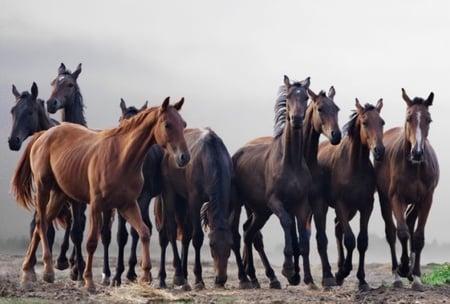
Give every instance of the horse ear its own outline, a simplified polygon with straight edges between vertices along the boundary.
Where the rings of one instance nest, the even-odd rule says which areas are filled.
[[[141,108],[140,111],[147,109],[148,105],[148,101],[147,100]]]
[[[62,74],[66,72],[66,68],[64,64],[65,63],[61,63],[60,67],[58,69],[58,74]]]
[[[127,109],[126,104],[123,98],[121,98],[120,106],[122,113],[126,113],[125,112]]]
[[[432,91],[425,102],[426,106],[431,106],[433,102],[434,97],[434,93]]]
[[[308,94],[311,98],[313,101],[317,101],[316,100],[318,97],[312,90],[308,88],[307,90]]]
[[[402,88],[402,97],[409,107],[410,106],[411,106],[412,103],[411,100],[407,94],[404,88]]]
[[[169,105],[170,97],[168,97],[170,96],[166,97],[162,104],[160,108],[160,113],[161,113],[167,110],[167,109]]]
[[[18,98],[20,97],[20,94],[16,88],[14,84],[12,86],[12,92],[15,97]]]
[[[328,96],[330,99],[334,99],[335,93],[336,93],[334,87],[335,86],[331,86],[328,93]]]
[[[79,75],[81,72],[81,63],[79,63],[76,69],[72,74],[72,77],[76,80]]]
[[[303,88],[308,89],[310,85],[310,77],[307,77],[307,78],[300,82],[302,87],[305,87]]]
[[[358,99],[359,98],[355,98],[355,105],[358,113],[361,113],[363,110],[363,108],[360,103]]]
[[[288,76],[286,75],[284,75],[284,83],[287,89],[289,88],[291,84],[290,85],[290,80]]]
[[[184,102],[184,97],[182,97],[175,105],[174,103],[174,108],[178,111],[180,110]]]
[[[376,106],[376,110],[380,113],[381,110],[383,106],[383,100],[381,97],[377,102]]]
[[[38,93],[38,88],[35,82],[33,82],[31,89],[31,91],[33,99],[37,99]]]

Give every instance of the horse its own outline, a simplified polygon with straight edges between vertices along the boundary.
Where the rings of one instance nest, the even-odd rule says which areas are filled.
[[[299,269],[292,258],[296,258],[301,248],[305,250],[309,247],[306,230],[307,215],[311,212],[308,201],[308,193],[312,182],[312,178],[303,155],[303,122],[309,98],[307,93],[310,83],[309,77],[303,81],[291,83],[288,77],[284,75],[284,85],[280,87],[275,107],[275,137],[268,143],[262,143],[242,146],[232,157],[235,173],[230,221],[233,233],[233,249],[239,269],[239,276],[242,283],[245,278],[240,265],[239,242],[240,238],[238,230],[240,208],[244,204],[251,214],[250,220],[244,227],[244,264],[248,273],[254,272],[252,245],[253,241],[272,213],[278,217],[284,232],[285,243],[284,252],[284,260],[282,273],[293,286],[300,283]],[[265,274],[271,277],[270,288],[281,288],[280,283],[274,274]],[[297,226],[299,233],[299,241],[296,240],[295,220],[297,220]],[[305,272],[310,276],[309,262]]]
[[[342,285],[352,268],[352,256],[355,245],[355,238],[349,223],[359,210],[360,216],[360,229],[357,241],[357,246],[359,253],[359,264],[357,275],[360,290],[366,291],[371,289],[365,280],[364,261],[368,243],[368,222],[373,209],[374,195],[376,187],[375,171],[370,159],[370,152],[376,161],[383,158],[385,149],[382,138],[384,121],[380,115],[383,104],[380,98],[375,106],[368,104],[362,106],[356,98],[356,107],[349,120],[343,127],[344,136],[339,144],[334,146],[327,142],[319,143],[318,164],[322,168],[325,199],[329,206],[335,208],[335,232],[338,248],[338,271],[335,275],[337,284]],[[345,257],[343,244],[348,252]]]
[[[50,118],[45,108],[43,99],[37,99],[38,93],[38,85],[33,81],[30,92],[26,91],[19,93],[15,85],[12,86],[12,93],[17,101],[11,110],[12,120],[12,129],[8,141],[10,150],[17,151],[21,148],[23,141],[34,134],[40,131],[46,130],[60,123],[56,120]],[[57,219],[60,225],[64,227],[65,231],[60,253],[56,260],[56,268],[62,270],[67,268],[68,264],[66,256],[67,249],[69,245],[70,229],[72,221],[69,209],[65,206],[58,215]],[[52,223],[48,230],[49,247],[52,248],[55,236],[55,229]],[[31,237],[35,227],[35,221],[36,211],[30,226],[30,235]]]
[[[144,160],[142,172],[144,180],[142,190],[137,199],[137,200],[144,222],[148,227],[151,234],[152,226],[149,215],[149,206],[152,198],[160,194],[162,190],[161,178],[161,163],[164,153],[164,149],[157,145],[152,145],[149,150]],[[117,262],[116,271],[111,283],[114,287],[121,285],[121,276],[124,270],[124,248],[128,239],[128,233],[126,227],[126,219],[118,213],[118,220],[117,240],[119,249]],[[137,231],[131,226],[132,245],[130,252],[128,272],[126,276],[128,280],[133,281],[137,279],[135,268],[137,261],[136,251],[139,237]],[[143,106],[139,109],[133,106],[128,107],[123,99],[121,99],[120,106],[122,114],[119,120],[120,123],[130,118],[147,109],[148,102],[145,102]]]
[[[314,215],[317,232],[317,238],[318,250],[321,257],[322,265],[322,285],[327,287],[337,285],[333,276],[327,253],[327,244],[328,242],[325,229],[326,223],[326,215],[328,207],[322,196],[323,191],[321,182],[322,180],[322,173],[317,161],[317,157],[320,134],[326,136],[332,145],[338,144],[341,139],[341,133],[338,123],[338,117],[339,107],[334,103],[335,89],[331,86],[327,95],[324,91],[320,91],[318,95],[308,87],[308,93],[312,102],[309,103],[303,123],[303,154],[308,165],[313,180],[309,194],[309,202]],[[254,243],[255,248],[258,252],[266,269],[266,274],[269,274],[269,280],[273,281],[274,272],[269,263],[265,254],[262,242],[262,235],[258,234],[255,238]],[[268,136],[255,139],[246,144],[248,145],[263,143],[270,143],[274,138]],[[253,286],[258,287],[259,285],[254,270],[247,271]],[[310,231],[312,217],[309,217],[309,221],[307,224],[307,230]],[[308,260],[308,252],[303,251],[305,257],[303,260],[305,264]],[[309,283],[313,279],[305,277],[304,281]],[[296,257],[296,263],[298,263],[298,257]],[[309,268],[304,265],[304,269]],[[315,288],[311,284],[310,288]]]
[[[229,204],[233,169],[230,155],[221,138],[211,128],[196,128],[192,129],[186,129],[184,133],[191,156],[191,162],[185,167],[180,169],[176,166],[172,155],[166,152],[161,165],[161,169],[163,180],[163,187],[160,200],[155,200],[155,220],[158,224],[161,249],[161,261],[158,281],[156,287],[166,288],[165,251],[169,241],[171,243],[174,254],[174,264],[175,270],[174,285],[183,285],[185,289],[190,289],[187,277],[188,250],[191,239],[195,252],[195,264],[193,269],[195,277],[195,289],[204,289],[205,285],[202,276],[202,272],[200,252],[204,237],[200,217],[202,205],[207,201],[207,206],[202,213],[206,216],[209,228],[209,243],[215,271],[215,287],[223,287],[227,279],[227,268],[232,242],[232,237],[228,222]],[[177,232],[181,237],[182,245],[181,260],[176,246]]]
[[[392,270],[394,277],[394,287],[403,287],[400,276],[409,278],[412,283],[412,290],[422,291],[425,289],[421,281],[420,260],[425,241],[424,231],[428,215],[432,204],[434,191],[439,181],[439,166],[436,154],[428,139],[429,128],[432,120],[428,109],[433,104],[434,95],[432,91],[427,99],[416,97],[412,99],[407,95],[406,91],[402,88],[402,97],[407,106],[405,123],[403,128],[399,127],[393,128],[384,133],[384,144],[386,148],[385,159],[375,162],[375,168],[377,179],[377,186],[382,214],[385,224],[386,239],[389,243],[392,261]],[[395,245],[396,241],[396,232],[402,247],[400,265],[398,264]],[[408,257],[408,240],[410,244],[410,254]],[[394,215],[396,226],[393,220]]]
[[[183,133],[186,124],[179,113],[185,99],[170,106],[168,96],[160,106],[147,109],[120,126],[99,132],[90,130],[83,126],[70,123],[64,123],[34,136],[18,163],[12,179],[12,191],[19,205],[27,209],[31,206],[35,206],[38,215],[36,228],[26,254],[22,268],[22,284],[26,289],[36,277],[31,258],[35,253],[40,239],[42,243],[42,257],[44,265],[43,275],[44,281],[54,282],[54,272],[46,236],[48,223],[58,213],[61,206],[61,198],[66,196],[90,205],[90,224],[86,246],[87,252],[86,264],[83,275],[86,289],[91,292],[96,290],[92,275],[93,255],[96,249],[102,223],[102,214],[103,210],[117,209],[138,232],[142,245],[142,270],[141,281],[148,283],[151,279],[151,265],[149,245],[150,236],[149,229],[142,219],[136,200],[143,186],[142,170],[144,159],[150,146],[156,143],[173,155],[176,164],[181,167],[186,166],[190,159],[190,155]],[[49,196],[52,189],[56,195],[61,197],[57,198]]]

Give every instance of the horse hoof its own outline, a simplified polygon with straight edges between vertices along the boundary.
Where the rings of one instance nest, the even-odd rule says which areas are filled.
[[[205,285],[203,281],[200,281],[196,283],[195,286],[195,290],[198,291],[203,290],[205,289]]]
[[[288,281],[293,278],[296,274],[293,267],[289,267],[283,266],[282,273],[283,276],[288,279]],[[300,278],[299,276],[299,280],[300,282]]]
[[[337,286],[337,283],[335,278],[333,277],[327,277],[329,278],[324,278],[322,281],[322,286],[325,287],[330,287]]]
[[[411,286],[411,289],[415,291],[422,292],[426,291],[425,290],[425,288],[423,284],[417,282],[413,282]]]
[[[134,273],[127,273],[126,278],[127,276],[128,281],[132,282],[136,282],[137,279],[137,275]]]
[[[317,285],[313,282],[311,282],[307,284],[309,290],[317,290],[319,289]]]
[[[121,279],[116,277],[114,278],[113,279],[111,283],[111,286],[114,287],[119,287],[121,284]]]
[[[43,280],[46,282],[50,283],[54,283],[55,276],[54,273],[44,273],[43,276]]]
[[[371,290],[370,286],[366,283],[362,284],[360,284],[359,287],[359,291],[362,292],[367,292]]]
[[[69,268],[69,262],[67,258],[65,257],[57,259],[57,260],[55,264],[55,268],[59,270],[64,270]]]
[[[192,289],[188,282],[186,282],[186,283],[182,285],[182,290],[187,292],[192,290]]]
[[[167,287],[167,286],[164,280],[163,280],[157,279],[159,280],[155,280],[151,285],[152,288],[157,289],[166,289]]]
[[[33,289],[33,285],[32,282],[28,281],[22,281],[20,285],[23,290],[27,291],[31,291]]]
[[[261,287],[259,282],[255,277],[253,280],[252,278],[250,282],[253,289],[260,289]]]
[[[186,282],[185,278],[182,276],[174,276],[173,281],[173,285],[176,286],[183,286]]]
[[[95,286],[89,286],[91,287],[86,287],[86,291],[90,294],[92,295],[97,293],[96,290]]]
[[[400,277],[402,277],[406,278],[411,277],[409,266],[409,265],[404,266],[402,265],[398,268],[397,272]]]
[[[269,288],[270,287],[272,289],[281,289],[281,284],[278,279],[274,278],[276,279],[272,279],[270,282]]]
[[[297,273],[298,274],[294,274],[292,277],[288,278],[288,281],[290,285],[296,286],[300,284],[301,282],[301,278],[299,274]]]
[[[338,286],[342,286],[344,282],[344,278],[346,278],[339,273],[341,272],[339,272],[335,274],[336,282],[336,283]]]
[[[108,286],[110,285],[110,281],[109,277],[104,277],[101,282],[102,285],[104,286]]]
[[[260,288],[260,287],[254,287],[254,286],[251,282],[247,281],[240,281],[239,286],[240,289],[245,289]],[[259,286],[259,282],[258,285]]]
[[[393,283],[393,287],[396,288],[404,288],[404,285],[402,281],[400,280],[395,280]]]
[[[221,289],[225,290],[225,283],[215,283],[214,286],[216,289]]]

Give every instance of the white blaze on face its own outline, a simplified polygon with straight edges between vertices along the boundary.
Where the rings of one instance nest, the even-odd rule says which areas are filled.
[[[417,120],[416,135],[417,151],[420,152],[422,151],[423,141],[422,132],[420,127],[421,121],[421,112],[417,112]]]

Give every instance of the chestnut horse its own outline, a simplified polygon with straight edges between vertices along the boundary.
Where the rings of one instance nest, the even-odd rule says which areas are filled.
[[[191,239],[195,252],[195,262],[194,266],[195,284],[195,289],[203,289],[205,285],[202,276],[202,270],[200,253],[204,238],[200,218],[202,205],[207,202],[207,211],[203,211],[207,217],[209,229],[209,244],[214,263],[215,273],[215,286],[223,287],[227,279],[227,268],[232,242],[228,221],[232,176],[232,166],[231,157],[220,137],[210,128],[196,129],[186,129],[184,133],[191,156],[191,162],[184,168],[180,169],[174,164],[173,156],[166,153],[161,165],[163,180],[163,189],[160,201],[155,200],[155,220],[158,224],[161,249],[161,260],[158,287],[162,288],[166,287],[165,251],[169,241],[171,243],[174,254],[174,264],[175,270],[174,285],[184,285],[185,289],[190,289],[187,279],[188,255],[188,250]],[[177,235],[181,234],[182,250],[180,260],[176,244]]]
[[[54,282],[54,272],[46,236],[48,223],[60,211],[62,198],[67,196],[81,202],[90,204],[90,224],[87,242],[87,259],[83,276],[86,288],[90,291],[96,290],[92,275],[93,255],[97,246],[102,223],[102,212],[113,208],[117,209],[138,232],[142,243],[142,272],[141,281],[151,281],[151,264],[149,246],[150,233],[148,228],[143,221],[136,200],[143,184],[142,171],[143,162],[150,146],[156,143],[172,153],[178,166],[184,166],[191,160],[183,134],[185,123],[178,112],[183,103],[184,99],[172,106],[169,105],[169,98],[166,98],[160,107],[153,107],[142,112],[118,127],[100,132],[92,131],[82,126],[67,122],[34,136],[21,158],[13,176],[12,191],[20,205],[27,209],[34,204],[38,214],[36,229],[24,260],[22,282],[26,287],[36,277],[31,259],[37,249],[38,243],[42,240],[42,256],[44,264],[44,281]],[[37,199],[33,200],[33,188]],[[51,190],[56,195],[50,196]]]
[[[149,150],[144,160],[142,172],[144,180],[142,190],[137,199],[144,222],[148,227],[151,234],[152,226],[149,215],[149,207],[151,199],[161,193],[162,185],[161,168],[161,162],[165,151],[158,145],[152,145]],[[111,283],[114,287],[122,284],[121,276],[124,270],[124,248],[127,242],[128,236],[125,219],[119,212],[118,217],[118,222],[117,239],[119,250],[116,269],[116,272]],[[135,267],[137,263],[137,246],[139,238],[137,231],[131,226],[130,232],[132,239],[129,261],[129,267],[126,276],[128,280],[133,281],[137,280],[137,275],[135,271]],[[119,120],[121,123],[126,120],[138,114],[147,108],[148,101],[139,109],[133,106],[128,107],[123,99],[121,99],[120,106],[122,114]]]
[[[345,134],[339,145],[334,146],[327,142],[319,144],[318,162],[322,169],[325,187],[323,189],[328,204],[335,209],[336,214],[335,223],[335,232],[338,248],[338,265],[339,269],[336,275],[337,284],[342,285],[344,280],[349,274],[352,268],[352,256],[355,245],[355,237],[351,229],[349,222],[359,210],[360,216],[360,229],[357,241],[357,246],[359,253],[359,265],[357,275],[360,290],[369,290],[370,288],[365,279],[364,265],[365,255],[368,245],[368,222],[373,209],[374,195],[376,187],[376,181],[374,169],[370,159],[370,151],[376,161],[384,157],[384,148],[382,140],[384,122],[380,115],[382,104],[381,98],[375,106],[368,104],[362,107],[356,98],[356,109],[350,119],[342,129]],[[343,245],[347,248],[347,255],[345,255]]]
[[[307,91],[310,81],[309,77],[302,82],[291,83],[288,77],[284,75],[284,85],[280,87],[275,107],[275,137],[268,143],[260,143],[247,145],[239,149],[232,157],[235,173],[231,215],[230,219],[233,235],[233,247],[238,267],[240,263],[239,242],[240,238],[238,230],[240,209],[243,204],[251,215],[249,220],[244,227],[244,264],[247,272],[254,273],[254,269],[252,247],[253,241],[272,213],[278,217],[284,232],[285,243],[284,254],[283,274],[291,284],[295,285],[300,283],[300,276],[297,264],[292,258],[298,258],[299,247],[309,251],[309,242],[306,229],[307,218],[311,211],[308,201],[308,194],[312,182],[312,178],[303,155],[303,141],[302,128],[308,101],[308,95]],[[281,288],[280,283],[274,274],[267,274],[270,278],[270,288]],[[239,276],[241,283],[245,283],[245,275],[240,267]],[[297,244],[295,224],[297,220],[299,235],[299,241]],[[304,270],[307,277],[311,277],[308,263],[308,269]]]
[[[427,138],[431,121],[429,110],[435,96],[431,92],[427,99],[416,97],[412,100],[402,88],[402,96],[407,106],[405,123],[403,128],[398,127],[386,131],[384,135],[384,141],[386,152],[384,160],[375,162],[375,168],[377,176],[378,190],[382,214],[385,224],[386,237],[390,247],[392,262],[392,270],[394,277],[394,286],[399,287],[403,286],[400,276],[407,277],[413,281],[412,286],[413,290],[424,291],[421,281],[420,260],[425,238],[424,234],[425,226],[432,202],[434,191],[439,181],[439,166],[436,154]],[[402,247],[401,263],[398,265],[395,246],[396,238],[396,231]],[[408,241],[410,241],[410,256],[408,256]],[[392,215],[395,219],[397,227],[395,226]]]
[[[46,130],[54,126],[59,124],[59,122],[49,117],[44,105],[44,101],[37,98],[38,94],[38,87],[34,81],[30,92],[26,91],[19,93],[14,84],[12,87],[12,92],[16,99],[16,104],[11,108],[12,120],[12,129],[8,141],[10,149],[17,152],[21,147],[24,140],[36,133],[40,131]],[[66,254],[69,244],[69,240],[71,228],[72,218],[68,205],[64,207],[58,215],[58,223],[65,228],[64,238],[62,243],[60,253],[56,261],[56,267],[61,270],[68,268],[68,263]],[[53,224],[49,224],[48,236],[50,250],[52,249],[55,236],[55,230]],[[34,233],[35,221],[36,211],[30,226],[30,237]]]
[[[317,157],[320,135],[323,134],[327,137],[332,145],[338,144],[341,139],[341,133],[338,122],[338,113],[339,109],[334,102],[335,90],[333,86],[329,89],[328,96],[322,90],[318,95],[308,88],[308,93],[311,98],[312,102],[309,103],[303,123],[303,153],[313,179],[309,195],[309,201],[315,218],[315,222],[317,230],[317,238],[318,250],[321,257],[322,265],[322,284],[325,286],[335,286],[336,282],[331,271],[327,253],[326,216],[328,206],[324,200],[323,196],[322,173],[317,161]],[[255,236],[254,245],[259,254],[268,274],[269,280],[273,281],[274,272],[269,263],[265,254],[262,241],[262,235],[259,233]],[[247,144],[269,143],[273,141],[273,137],[262,137],[251,141]],[[253,285],[259,287],[254,269],[248,269],[247,272]],[[309,252],[301,251],[305,255],[304,264],[308,261]],[[305,277],[304,282],[311,282],[312,278]],[[307,229],[310,230],[311,223],[307,223]],[[298,265],[298,255],[295,259]],[[304,265],[304,269],[309,268]]]

